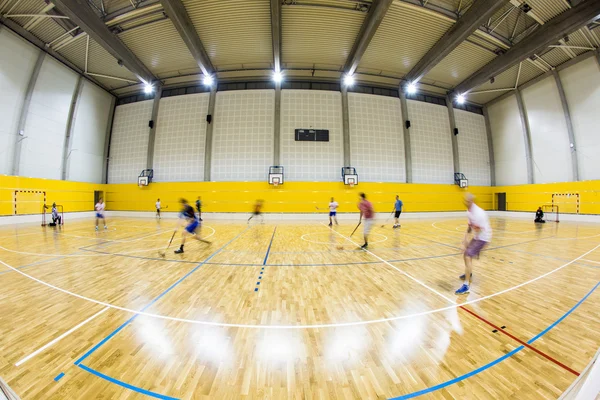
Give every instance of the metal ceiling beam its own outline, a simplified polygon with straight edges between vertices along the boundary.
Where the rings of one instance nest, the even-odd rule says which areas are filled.
[[[122,62],[125,67],[138,77],[142,81],[150,83],[158,79],[152,73],[137,57],[131,50],[127,48],[119,38],[109,30],[105,23],[92,8],[87,1],[75,0],[52,0],[60,12],[68,17],[114,57]]]
[[[161,0],[161,3],[166,13],[169,17],[200,68],[205,76],[214,74],[215,69],[209,57],[187,12],[181,0]]]
[[[281,0],[270,0],[271,29],[272,39],[272,44],[273,60],[274,68],[275,72],[281,72],[282,44],[282,25]]]
[[[406,76],[405,79],[410,82],[415,82],[419,80],[424,76],[465,40],[483,24],[488,19],[494,15],[499,10],[507,4],[507,0],[476,0],[465,13],[416,64]]]
[[[357,69],[361,59],[387,12],[392,3],[392,0],[374,0],[368,13],[364,20],[344,67],[345,74],[352,75]]]
[[[578,29],[600,15],[600,1],[586,1],[571,9],[568,10],[549,21],[538,29],[527,38],[515,45],[504,54],[499,56],[455,87],[454,92],[459,93],[465,93],[497,76],[514,65],[524,60],[531,55],[542,51],[549,46],[556,43],[566,35]]]

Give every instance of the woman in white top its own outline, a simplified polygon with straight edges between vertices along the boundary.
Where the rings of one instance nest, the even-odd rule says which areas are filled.
[[[160,214],[161,206],[160,198],[158,198],[156,204],[155,202],[156,210],[156,218],[160,219],[161,218]]]
[[[95,206],[96,216],[96,223],[95,228],[97,232],[98,230],[98,223],[99,219],[102,219],[104,224],[104,229],[106,230],[107,229],[106,220],[104,215],[105,207],[105,203],[104,203],[102,198],[100,198],[98,202]]]
[[[338,225],[337,216],[336,218],[337,212],[338,204],[334,199],[332,196],[331,201],[329,204],[329,224],[330,228],[332,226],[332,222],[335,221],[335,224]]]

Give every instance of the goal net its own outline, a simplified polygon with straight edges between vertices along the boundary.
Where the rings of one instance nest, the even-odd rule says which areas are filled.
[[[544,213],[544,220],[548,222],[559,222],[559,206],[550,204],[546,204],[541,206]]]

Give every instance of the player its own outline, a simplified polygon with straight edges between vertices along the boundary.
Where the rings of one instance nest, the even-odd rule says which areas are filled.
[[[255,202],[253,213],[248,220],[248,224],[249,224],[251,219],[255,217],[259,217],[261,218],[261,222],[264,223],[264,218],[262,214],[263,200],[260,199]]]
[[[534,221],[536,223],[545,223],[544,217],[544,213],[541,207],[537,207],[539,208],[537,209]]]
[[[364,244],[360,247],[363,249],[367,249],[368,245],[368,237],[373,224],[374,219],[375,215],[372,203],[367,200],[365,193],[360,193],[360,201],[358,207],[360,211],[360,218],[359,222],[362,222],[363,226]]]
[[[491,241],[492,232],[489,220],[486,212],[474,203],[475,196],[467,192],[464,199],[464,203],[467,209],[468,227],[463,240],[465,269],[465,273],[459,277],[464,281],[462,286],[454,293],[458,295],[469,293],[472,276],[472,261],[473,257],[478,257],[483,248]],[[469,233],[473,232],[473,238],[467,243]]]
[[[337,219],[336,214],[337,216],[337,209],[339,205],[334,199],[332,196],[330,203],[329,204],[329,225],[331,228],[332,224],[334,220],[336,225],[339,225]]]
[[[160,198],[158,198],[156,204],[155,202],[156,210],[156,218],[161,219],[160,210],[161,212],[161,203]]]
[[[396,228],[400,228],[401,226],[399,223],[399,218],[401,214],[403,205],[403,202],[400,200],[398,195],[396,195],[396,199],[394,207],[395,213],[394,211],[394,216],[395,222],[393,226],[394,230]]]
[[[58,214],[56,203],[53,203],[52,206],[52,220],[54,225],[56,225],[58,221],[59,226],[60,225],[62,224],[62,217]]]
[[[201,198],[199,195],[195,203],[196,209],[198,213],[198,217],[199,221],[202,221],[201,214],[201,206],[202,208]]]
[[[100,198],[98,202],[95,206],[96,216],[96,221],[95,230],[98,231],[98,225],[99,219],[102,219],[104,224],[104,228],[106,231],[107,227],[106,220],[104,213],[105,209],[105,203],[103,202],[103,198]]]
[[[182,208],[180,215],[186,222],[186,226],[182,234],[182,242],[179,249],[174,251],[175,254],[180,254],[184,253],[184,245],[187,237],[190,236],[197,240],[205,243],[210,244],[210,242],[201,238],[199,234],[200,232],[201,225],[195,214],[194,209],[188,204],[187,200],[182,198],[180,201]]]

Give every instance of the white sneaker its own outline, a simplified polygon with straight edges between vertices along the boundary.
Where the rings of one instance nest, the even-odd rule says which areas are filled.
[[[95,229],[95,231],[98,231],[98,226],[96,226]]]
[[[106,231],[108,229],[106,225],[105,224],[104,228]]]

